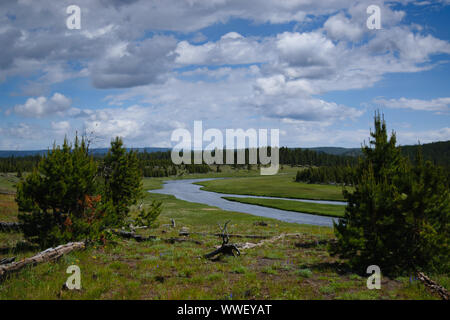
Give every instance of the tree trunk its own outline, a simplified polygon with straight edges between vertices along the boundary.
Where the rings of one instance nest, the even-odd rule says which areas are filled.
[[[23,260],[3,265],[0,265],[0,279],[8,274],[19,270],[26,266],[31,265],[35,265],[44,262],[52,261],[56,260],[62,256],[74,250],[81,249],[85,247],[85,242],[71,242],[64,245],[61,245],[55,248],[50,248],[43,251],[32,257],[23,259]]]
[[[443,287],[438,284],[429,278],[423,273],[422,272],[418,272],[417,274],[418,278],[427,288],[433,292],[438,294],[443,300],[449,300],[450,295],[448,291]]]

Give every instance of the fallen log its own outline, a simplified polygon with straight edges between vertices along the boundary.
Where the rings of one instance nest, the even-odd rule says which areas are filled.
[[[435,282],[428,277],[422,272],[418,272],[417,275],[418,279],[431,291],[434,293],[438,294],[443,300],[449,300],[450,296],[448,291],[446,289]]]
[[[237,244],[237,247],[241,249],[249,249],[262,246],[263,245],[275,242],[276,241],[280,240],[286,237],[298,237],[302,235],[297,233],[293,234],[284,234],[284,233],[277,236],[275,236],[269,239],[263,240],[257,243],[252,243],[248,242],[241,244]]]
[[[124,238],[131,239],[133,239],[139,242],[145,241],[152,240],[156,239],[156,236],[147,236],[147,237],[133,233],[134,232],[129,232],[121,230],[113,230],[113,233]]]
[[[212,233],[192,232],[184,232],[180,231],[179,234],[181,236],[197,235],[206,236],[213,236],[222,237],[222,234],[220,233]],[[250,235],[232,234],[227,235],[231,238],[231,237],[238,238],[244,238],[261,239],[265,239],[270,238],[270,236],[258,235]]]
[[[202,244],[204,244],[200,241],[191,239],[177,238],[167,238],[169,239],[164,239],[162,240],[168,243],[174,244],[176,242],[180,243],[183,242],[190,242],[201,245]]]
[[[224,244],[212,252],[205,254],[204,257],[208,259],[213,257],[219,254],[222,254],[235,256],[234,252],[236,252],[239,257],[240,253],[240,252],[236,245],[232,244]]]
[[[15,222],[0,222],[0,232],[20,232],[22,229],[22,224]]]
[[[32,257],[23,259],[23,260],[3,265],[0,265],[0,279],[4,278],[7,274],[18,271],[26,266],[31,265],[35,265],[44,262],[54,261],[66,254],[74,250],[81,249],[85,247],[85,242],[71,242],[64,245],[61,245],[55,248],[50,248],[43,251]]]

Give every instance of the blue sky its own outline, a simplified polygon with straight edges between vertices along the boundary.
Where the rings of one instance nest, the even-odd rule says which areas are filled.
[[[42,149],[85,131],[94,138],[94,147],[105,147],[114,136],[122,136],[129,147],[169,147],[174,145],[170,138],[173,131],[182,127],[192,131],[194,121],[202,119],[204,129],[280,129],[280,145],[294,147],[333,146],[357,147],[368,138],[374,112],[378,109],[384,113],[389,128],[396,130],[400,145],[450,140],[449,114],[450,104],[449,76],[450,72],[450,1],[378,1],[271,0],[153,1],[132,0],[34,1],[3,1],[0,5],[0,79],[0,150]],[[66,7],[73,4],[81,8],[81,30],[68,30]],[[369,30],[365,24],[369,16],[365,9],[370,5],[377,5],[381,11],[381,30]]]

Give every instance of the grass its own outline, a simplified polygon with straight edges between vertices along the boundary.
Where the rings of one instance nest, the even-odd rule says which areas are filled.
[[[222,197],[226,200],[267,207],[284,210],[305,213],[328,216],[337,217],[342,217],[344,214],[345,206],[340,205],[320,204],[303,202],[288,200],[270,199],[250,198]]]
[[[172,196],[157,194],[145,194],[144,205],[154,200],[163,201],[163,211],[158,220],[161,226],[152,230],[139,230],[144,235],[152,234],[160,238],[177,237],[181,227],[186,227],[193,232],[218,232],[217,224],[230,220],[229,233],[252,234],[274,236],[283,233],[299,233],[298,237],[288,237],[282,240],[251,249],[243,250],[240,257],[223,257],[217,261],[205,260],[202,255],[213,250],[221,242],[217,237],[193,235],[193,239],[201,240],[203,244],[187,243],[169,244],[159,240],[140,242],[116,238],[103,245],[96,244],[88,246],[85,250],[70,253],[55,262],[39,264],[34,267],[29,267],[9,276],[0,283],[0,299],[436,299],[418,283],[409,284],[408,279],[390,279],[383,277],[381,290],[367,290],[366,285],[366,275],[358,275],[352,272],[343,273],[339,267],[343,261],[329,255],[324,244],[306,248],[297,245],[334,238],[332,228],[286,223],[271,219],[264,219],[268,226],[257,224],[263,218],[241,213],[224,211],[210,206],[177,200]],[[62,286],[67,279],[66,268],[74,263],[81,268],[81,291],[62,290]],[[20,234],[1,234],[0,246],[11,246],[22,238]],[[162,179],[144,179],[144,185],[148,188],[161,187]],[[14,253],[18,259],[34,255],[39,249]],[[0,205],[12,207],[13,198],[5,198]],[[237,239],[231,238],[229,242],[258,242],[254,239]],[[165,226],[172,218],[176,220],[176,229]],[[448,285],[448,277],[440,276],[437,280]],[[0,259],[13,254],[0,254]]]
[[[1,194],[0,192],[0,221],[7,222],[16,222],[17,220],[17,214],[18,210],[17,205],[15,202],[15,196],[11,194]]]
[[[288,198],[303,199],[320,200],[343,201],[342,187],[331,185],[324,185],[310,184],[294,182],[294,174],[280,175],[273,176],[264,176],[217,180],[198,182],[197,184],[202,185],[204,190],[221,193],[247,195],[266,196]]]
[[[21,180],[18,178],[16,173],[0,173],[0,193],[15,193],[16,188],[16,184]]]

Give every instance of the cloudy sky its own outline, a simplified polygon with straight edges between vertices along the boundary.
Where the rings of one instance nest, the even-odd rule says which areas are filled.
[[[396,130],[400,144],[450,140],[450,21],[450,1],[306,0],[61,0],[1,0],[0,8],[0,150],[40,149],[61,142],[65,135],[73,137],[76,132],[93,132],[96,147],[106,146],[113,136],[122,136],[129,147],[169,147],[174,145],[170,140],[171,133],[178,128],[192,129],[194,120],[202,120],[204,129],[275,128],[280,130],[280,145],[293,147],[332,146],[357,147],[368,137],[375,109],[384,112],[389,128]],[[81,30],[69,30],[66,25],[68,5],[78,5],[81,9]],[[369,30],[366,25],[368,5],[378,5],[381,9],[381,30]]]

